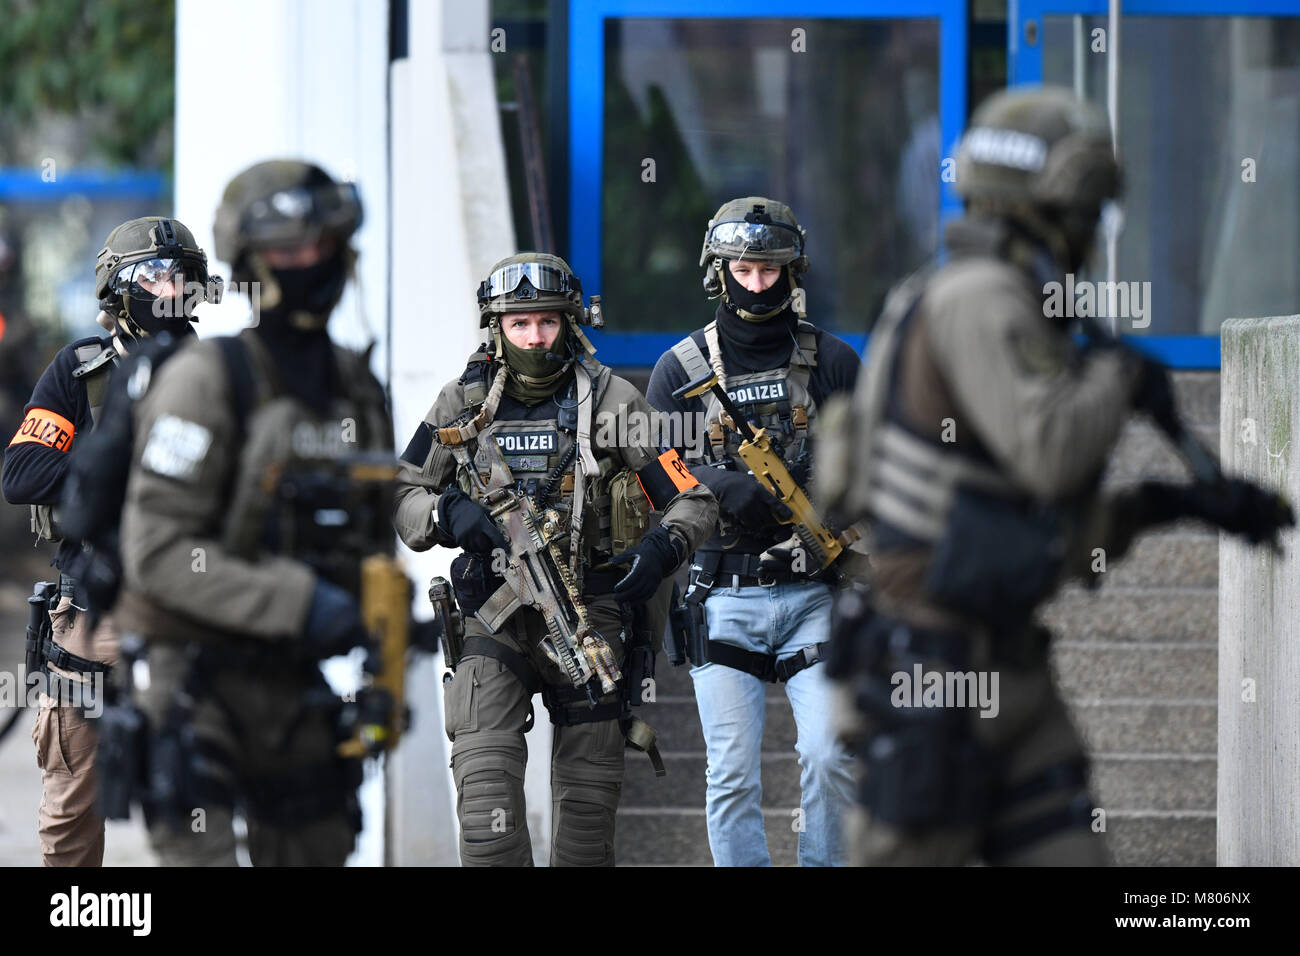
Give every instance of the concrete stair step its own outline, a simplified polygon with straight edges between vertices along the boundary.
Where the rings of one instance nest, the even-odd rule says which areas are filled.
[[[1053,661],[1059,687],[1066,698],[1102,699],[1149,698],[1171,700],[1211,700],[1217,697],[1217,644],[1183,642],[1151,643],[1089,641],[1085,642],[1057,641],[1053,650]]]
[[[1217,705],[1213,700],[1198,702],[1137,700],[1128,702],[1069,700],[1076,725],[1091,753],[1148,753],[1207,754],[1217,752]]]
[[[619,809],[615,838],[616,856],[619,865],[713,866],[702,802],[698,809],[669,810]],[[772,864],[778,866],[792,866],[797,864],[798,835],[793,829],[793,818],[787,811],[779,810],[764,810],[766,836]]]
[[[1200,533],[1181,531],[1177,533],[1145,535],[1132,545],[1128,553],[1119,562],[1108,562],[1106,570],[1101,576],[1101,587],[1097,593],[1104,594],[1115,588],[1153,588],[1157,587],[1217,589],[1218,573],[1218,535],[1206,529]]]
[[[1213,812],[1201,811],[1124,813],[1117,811],[1107,816],[1108,843],[1113,864],[1121,866],[1190,866],[1211,867],[1216,865],[1216,825]]]
[[[1218,589],[1201,587],[1169,588],[1125,588],[1104,586],[1095,591],[1074,587],[1065,590],[1040,612],[1041,622],[1052,630],[1058,642],[1115,642],[1141,644],[1172,642],[1202,643],[1218,641]]]
[[[628,753],[620,807],[639,808],[675,807],[680,808],[703,808],[705,804],[705,774],[706,758],[704,752],[668,753],[662,754],[667,772],[665,777],[656,777],[649,761],[641,755]],[[761,760],[762,804],[765,808],[783,809],[787,815],[800,806],[800,769],[795,752],[785,753],[764,753]]]
[[[1216,804],[1216,774],[1217,760],[1215,754],[1189,755],[1121,755],[1100,753],[1094,755],[1092,766],[1093,793],[1100,806],[1109,812],[1126,810],[1143,811],[1214,811]]]

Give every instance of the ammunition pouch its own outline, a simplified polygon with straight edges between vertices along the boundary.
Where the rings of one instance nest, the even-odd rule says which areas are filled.
[[[852,685],[856,702],[871,727],[859,754],[864,767],[858,798],[877,820],[900,827],[958,826],[985,819],[993,805],[998,774],[996,756],[980,745],[973,734],[972,715],[963,708],[940,706],[896,705],[894,673],[910,673],[916,663],[940,661],[948,668],[965,669],[965,635],[921,629],[877,615],[866,626],[859,663],[865,667],[856,674]]]
[[[1066,548],[1065,522],[1059,508],[1028,505],[965,488],[957,492],[943,537],[936,546],[923,582],[926,595],[937,603],[1000,632],[1023,629],[1037,607],[1052,591],[1058,580]]]
[[[456,602],[464,615],[470,616],[477,612],[505,582],[502,576],[491,570],[491,556],[462,551],[451,563],[451,586],[454,592]]]

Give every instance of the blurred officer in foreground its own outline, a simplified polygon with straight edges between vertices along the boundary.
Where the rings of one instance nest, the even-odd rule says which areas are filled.
[[[770,864],[762,811],[760,768],[768,682],[782,682],[796,721],[803,823],[798,842],[801,866],[844,865],[840,819],[852,795],[851,759],[835,738],[831,717],[832,688],[821,665],[830,623],[834,579],[816,561],[772,560],[791,533],[792,510],[763,485],[741,455],[742,433],[715,393],[689,397],[687,385],[712,372],[736,409],[751,424],[763,427],[794,485],[808,487],[814,442],[822,432],[818,411],[833,394],[852,392],[861,361],[849,344],[803,319],[801,275],[808,269],[804,231],[787,205],[764,197],[747,197],[724,203],[707,226],[701,255],[706,295],[720,299],[714,321],[681,341],[657,361],[647,392],[652,405],[671,416],[705,422],[705,428],[675,441],[692,472],[719,499],[720,523],[694,556],[689,591],[676,620],[693,622],[679,637],[687,653],[707,750],[706,814],[711,853],[717,866],[761,866]]]
[[[359,565],[364,556],[392,550],[387,514],[345,484],[341,463],[366,450],[391,458],[391,428],[382,391],[363,356],[333,345],[325,328],[353,270],[356,254],[348,242],[363,220],[357,189],[302,161],[274,161],[253,165],[229,182],[215,217],[216,254],[231,265],[235,281],[260,283],[260,313],[239,337],[195,341],[158,369],[134,407],[134,453],[120,528],[125,589],[115,611],[126,657],[128,633],[144,637],[143,666],[132,668],[134,698],[146,722],[148,776],[142,793],[152,844],[166,865],[235,865],[232,808],[247,820],[250,857],[255,865],[342,865],[362,823],[355,791],[361,779],[360,761],[339,756],[339,702],[325,683],[317,662],[367,642],[357,602]]]
[[[890,295],[850,409],[838,406],[817,466],[830,505],[845,519],[869,518],[873,575],[871,599],[850,591],[837,607],[834,665],[849,698],[848,736],[862,757],[861,803],[848,830],[858,864],[1103,864],[1107,857],[1088,785],[1086,754],[1050,674],[1047,631],[1033,621],[1035,611],[1069,575],[1089,575],[1095,547],[1115,562],[1142,528],[1182,517],[1195,516],[1259,543],[1294,521],[1285,501],[1243,480],[1225,477],[1178,420],[1167,369],[1091,329],[1096,347],[1081,351],[1045,300],[1054,286],[1084,266],[1104,203],[1118,195],[1119,175],[1104,114],[1061,89],[1000,92],[978,108],[959,150],[957,184],[967,211],[945,234],[951,260],[934,274],[914,277]],[[1103,497],[1099,488],[1106,461],[1133,410],[1149,414],[1184,453],[1196,480],[1188,486],[1148,482]]]
[[[33,736],[44,783],[39,819],[42,854],[46,866],[85,866],[102,864],[105,825],[96,811],[95,730],[68,693],[58,694],[55,685],[74,680],[89,688],[102,681],[117,657],[117,634],[108,619],[92,626],[92,618],[74,604],[74,567],[82,542],[62,537],[56,509],[65,486],[74,441],[87,435],[97,422],[110,377],[120,357],[134,350],[143,339],[165,330],[176,336],[192,335],[192,310],[208,289],[207,259],[188,228],[174,219],[148,217],[126,221],[111,232],[96,260],[95,289],[101,308],[98,320],[112,338],[85,337],[62,348],[40,378],[27,405],[24,420],[4,456],[3,494],[10,503],[32,505],[32,530],[40,539],[59,543],[53,564],[60,572],[57,591],[49,600],[50,635],[42,640],[38,665],[55,694],[43,693]]]
[[[403,478],[394,522],[401,537],[415,551],[438,544],[464,551],[452,564],[452,584],[465,621],[464,647],[450,648],[447,663],[456,673],[443,692],[460,824],[460,855],[463,866],[533,864],[524,799],[525,737],[533,722],[532,696],[539,691],[555,728],[552,755],[552,866],[613,866],[616,813],[624,777],[624,745],[647,751],[662,774],[653,732],[628,709],[641,700],[667,616],[667,580],[710,531],[717,516],[715,500],[672,453],[651,446],[652,410],[636,388],[597,362],[581,325],[593,321],[577,279],[562,258],[523,252],[497,263],[479,289],[480,323],[492,333],[458,380],[446,384],[402,455]],[[609,682],[594,675],[580,683],[565,672],[562,633],[576,622],[594,629],[592,663],[605,653]],[[523,561],[534,570],[523,574],[559,597],[521,606],[505,579],[517,575]],[[523,531],[518,519],[526,511],[537,516]],[[651,511],[662,514],[659,526],[650,528]]]

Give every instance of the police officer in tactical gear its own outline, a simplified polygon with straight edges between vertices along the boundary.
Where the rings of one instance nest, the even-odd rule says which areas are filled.
[[[1086,754],[1049,670],[1047,631],[1033,622],[1034,610],[1071,574],[1087,574],[1094,547],[1116,561],[1141,527],[1194,514],[1260,542],[1291,519],[1284,502],[1237,478],[1203,488],[1149,482],[1105,496],[1099,486],[1108,456],[1134,407],[1169,421],[1175,405],[1165,369],[1121,347],[1081,349],[1043,303],[1049,287],[1085,264],[1104,203],[1118,195],[1120,176],[1104,114],[1062,89],[1008,90],[989,98],[976,112],[958,153],[957,189],[966,202],[966,216],[947,228],[948,264],[904,282],[886,301],[853,402],[827,411],[835,439],[819,449],[818,472],[823,498],[843,520],[868,519],[872,564],[870,600],[848,591],[838,607],[834,669],[844,682],[847,737],[861,758],[860,800],[847,826],[854,862],[863,865],[964,863],[1097,865],[1107,858],[1088,787]]]
[[[698,480],[712,490],[720,505],[721,522],[695,555],[686,605],[702,605],[708,633],[685,638],[707,750],[707,824],[714,863],[721,866],[769,865],[761,803],[760,759],[765,712],[765,681],[782,681],[793,708],[798,734],[804,828],[798,839],[801,865],[843,865],[840,818],[851,797],[851,762],[836,740],[829,720],[831,688],[820,662],[829,630],[832,587],[776,545],[790,537],[790,510],[753,477],[737,455],[741,437],[714,397],[676,399],[674,392],[712,370],[737,407],[752,422],[767,428],[796,482],[807,487],[819,407],[835,394],[852,391],[860,362],[850,345],[803,319],[801,276],[808,268],[804,231],[787,205],[762,197],[746,197],[723,204],[707,226],[701,257],[708,297],[721,299],[713,321],[677,344],[657,362],[647,391],[652,406],[686,420],[696,416],[706,422],[704,433],[673,440]]]
[[[261,283],[261,314],[236,338],[194,341],[160,367],[135,407],[135,447],[121,527],[125,588],[115,610],[120,629],[143,636],[147,682],[135,682],[131,691],[148,727],[148,781],[142,794],[152,845],[166,865],[235,865],[234,810],[247,820],[250,857],[255,865],[343,865],[361,826],[356,790],[362,776],[359,761],[340,758],[340,704],[324,682],[317,662],[367,642],[358,607],[358,566],[365,555],[392,549],[385,507],[367,524],[355,490],[338,486],[344,463],[366,453],[391,456],[391,427],[384,396],[364,357],[332,344],[325,327],[356,261],[349,241],[363,220],[358,191],[308,162],[270,160],[245,169],[228,184],[215,218],[216,250],[238,281]]]
[[[42,652],[42,668],[52,689],[78,682],[93,692],[117,658],[117,634],[110,620],[95,625],[73,602],[76,583],[71,573],[83,545],[60,535],[56,509],[66,482],[70,453],[77,438],[86,436],[97,422],[108,380],[118,361],[142,339],[165,329],[175,335],[192,335],[193,306],[216,295],[208,274],[206,256],[187,227],[173,218],[147,217],[124,222],[110,233],[95,262],[95,290],[101,309],[98,320],[112,338],[86,337],[62,348],[41,376],[26,407],[25,418],[4,456],[3,492],[8,502],[32,506],[34,532],[42,539],[59,543],[53,565],[60,570],[58,598],[50,607],[51,637]],[[33,735],[44,784],[39,820],[42,855],[46,866],[97,866],[103,862],[104,824],[96,811],[95,730],[82,711],[87,695],[43,694]]]
[[[645,442],[652,411],[639,391],[596,361],[582,326],[590,320],[579,282],[562,258],[525,252],[498,262],[478,289],[481,320],[491,334],[459,379],[445,386],[404,452],[395,524],[402,539],[416,551],[438,544],[464,550],[452,564],[452,582],[466,623],[464,645],[444,697],[460,828],[460,855],[463,866],[532,865],[524,801],[525,733],[533,721],[532,696],[540,690],[553,725],[551,866],[613,866],[615,816],[623,778],[625,745],[647,750],[658,764],[652,732],[628,710],[653,672],[653,649],[666,619],[669,577],[710,531],[718,513],[712,495],[686,472],[674,452],[662,453]],[[513,489],[529,496],[542,513],[551,508],[569,532],[559,557],[574,573],[591,623],[611,648],[623,677],[608,694],[594,681],[577,688],[539,647],[548,630],[542,611],[522,605],[492,631],[481,620],[500,590],[507,544],[456,454],[488,475],[490,442],[501,451]],[[649,529],[652,511],[662,519]]]

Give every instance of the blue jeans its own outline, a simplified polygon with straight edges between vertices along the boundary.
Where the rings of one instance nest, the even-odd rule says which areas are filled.
[[[760,759],[766,708],[765,681],[722,664],[708,663],[691,669],[707,750],[706,818],[712,855],[716,866],[770,866],[761,805]],[[790,824],[798,828],[798,854],[800,866],[838,866],[847,863],[841,835],[841,817],[853,799],[852,759],[838,742],[832,724],[832,688],[822,663],[804,669],[784,684],[797,726],[796,748],[801,768],[801,814],[790,816]],[[806,647],[829,639],[832,596],[826,584],[810,582],[781,583],[774,586],[728,587],[723,575],[704,604],[710,639],[785,659]]]

